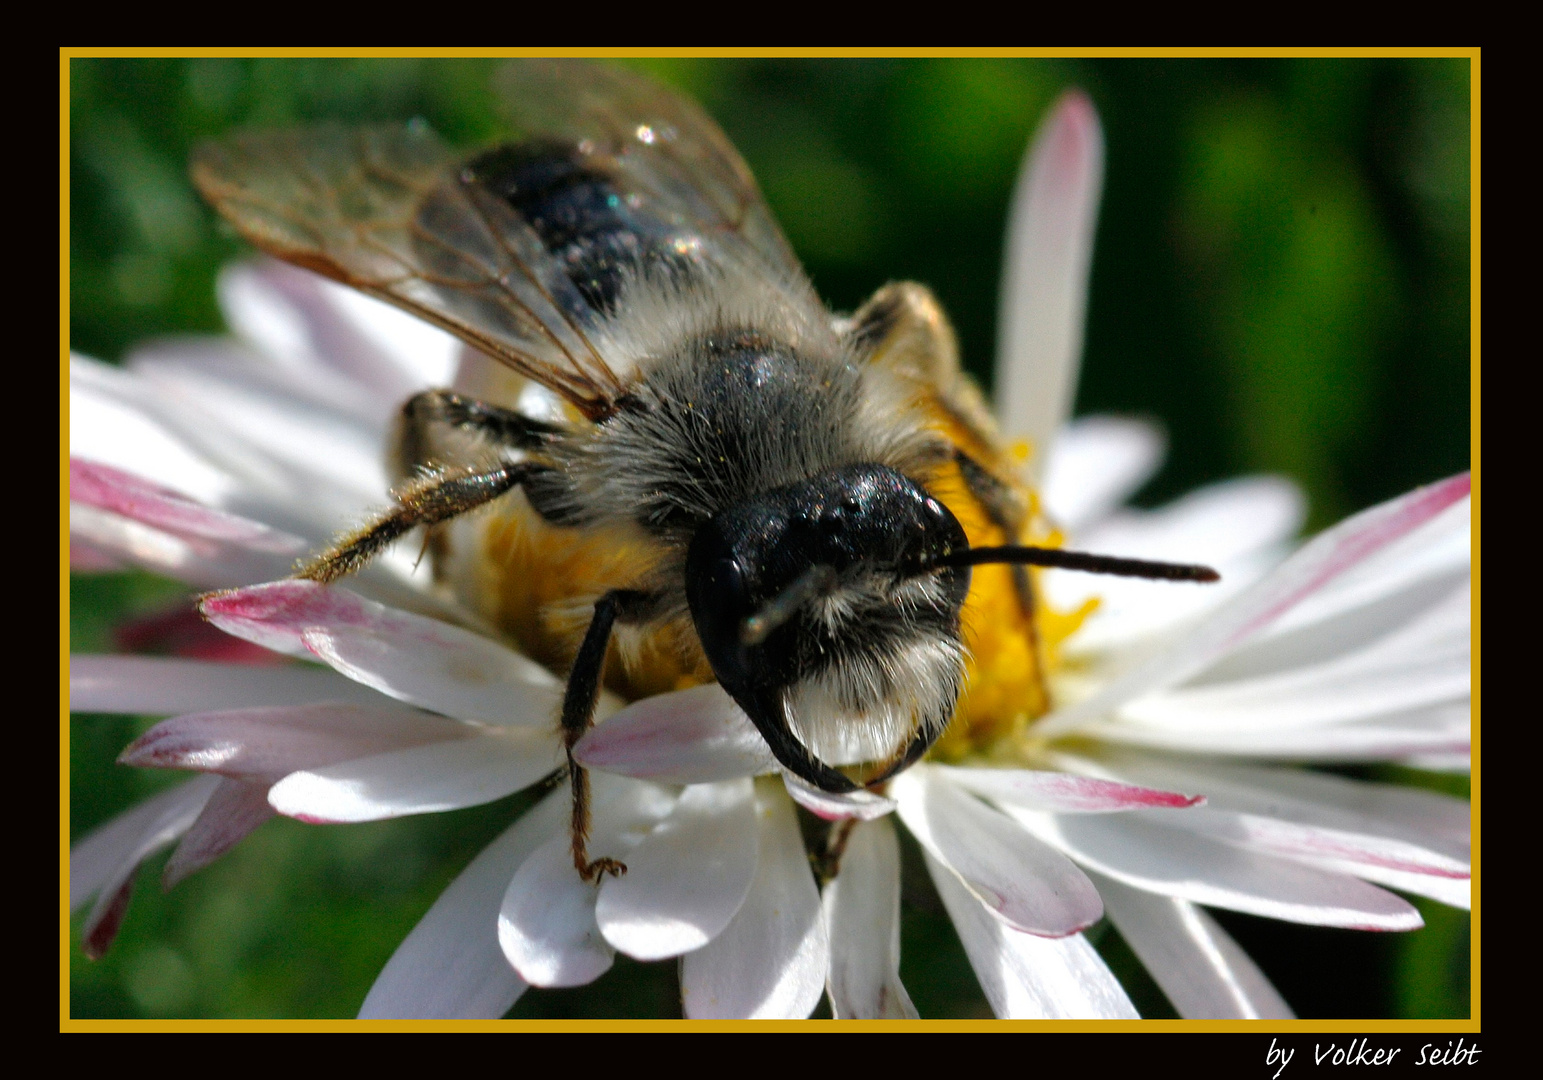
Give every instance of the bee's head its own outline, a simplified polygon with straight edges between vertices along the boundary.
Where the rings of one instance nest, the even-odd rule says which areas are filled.
[[[937,567],[938,560],[969,547],[963,528],[948,508],[904,475],[881,465],[859,465],[836,470],[755,497],[719,513],[696,533],[688,550],[685,578],[687,601],[703,648],[720,682],[754,721],[781,762],[806,780],[828,790],[849,790],[855,785],[822,761],[867,744],[890,748],[905,744],[918,730],[935,736],[952,714],[960,683],[959,613],[970,583],[969,567]]]

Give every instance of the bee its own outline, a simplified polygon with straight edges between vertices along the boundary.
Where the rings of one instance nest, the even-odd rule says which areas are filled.
[[[522,63],[502,70],[497,88],[519,134],[473,154],[456,153],[424,125],[248,133],[199,149],[191,173],[200,192],[257,248],[399,306],[456,335],[483,360],[478,392],[445,388],[416,394],[400,410],[395,504],[300,567],[298,576],[330,583],[356,570],[411,530],[425,528],[437,578],[492,615],[530,652],[568,673],[560,717],[571,785],[573,865],[588,882],[626,869],[614,860],[588,858],[589,782],[572,749],[592,723],[603,682],[630,679],[631,692],[716,680],[748,716],[787,773],[827,793],[874,787],[922,758],[952,719],[965,682],[967,649],[962,614],[975,565],[1008,564],[1028,634],[1035,628],[1030,564],[1179,580],[1215,580],[1209,568],[1128,560],[1021,544],[1031,504],[978,392],[961,370],[951,327],[930,291],[913,283],[887,284],[849,318],[833,315],[818,298],[735,149],[701,108],[632,72],[575,63]],[[988,523],[1003,544],[973,547],[961,518]],[[625,646],[606,672],[613,635]]]

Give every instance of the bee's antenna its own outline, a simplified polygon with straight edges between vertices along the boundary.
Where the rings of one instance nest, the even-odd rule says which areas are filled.
[[[759,645],[773,631],[788,620],[802,605],[815,595],[828,591],[837,579],[836,571],[827,564],[814,564],[755,614],[743,620],[740,630],[740,642],[747,646]]]
[[[1143,560],[1056,549],[1027,546],[1001,546],[997,547],[978,547],[955,551],[933,561],[929,567],[957,567],[999,563],[1033,565],[1112,575],[1174,581],[1215,582],[1220,580],[1220,574],[1209,566]]]

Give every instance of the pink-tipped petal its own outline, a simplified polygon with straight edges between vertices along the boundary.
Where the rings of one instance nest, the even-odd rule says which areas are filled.
[[[154,394],[135,376],[119,367],[74,354],[70,358],[70,454],[138,475],[209,505],[219,505],[238,487],[234,478],[211,461],[204,451],[162,417]]]
[[[1083,935],[1051,939],[1015,931],[982,905],[953,872],[924,850],[925,862],[995,1016],[1005,1019],[1137,1019],[1138,1014],[1118,981]]]
[[[112,639],[115,649],[121,653],[173,655],[190,659],[237,664],[256,664],[267,665],[288,663],[283,656],[224,633],[205,620],[189,600],[183,599],[162,610],[131,618],[119,623],[113,628]]]
[[[367,622],[374,610],[381,607],[345,589],[333,588],[302,580],[282,580],[212,594],[201,598],[199,609],[208,620],[225,632],[275,651],[307,659],[314,659],[303,640],[304,630],[317,626]]]
[[[818,892],[810,870],[792,804],[779,780],[765,777],[755,783],[760,830],[758,867],[747,897],[730,924],[706,946],[684,956],[681,972],[684,1015],[693,1019],[804,1019],[814,1010],[822,994],[829,963],[829,945]]]
[[[1313,870],[1301,863],[1246,850],[1185,830],[1148,820],[1146,814],[1108,815],[1050,815],[1009,806],[1005,810],[1026,828],[1088,867],[1133,887],[1198,903],[1304,924],[1360,929],[1411,930],[1424,925],[1418,911],[1404,900],[1355,877]]]
[[[575,759],[588,768],[668,783],[703,783],[777,771],[778,766],[758,731],[720,685],[714,684],[646,698],[631,704],[588,732],[575,747]]]
[[[73,541],[79,540],[128,564],[200,588],[223,588],[281,575],[290,568],[291,557],[254,549],[243,544],[173,533],[98,507],[72,502],[70,506],[70,533]]]
[[[552,722],[558,702],[557,681],[540,666],[488,638],[439,621],[367,600],[348,590],[301,580],[285,580],[209,596],[200,604],[205,617],[227,632],[275,650],[321,659],[346,676],[400,700],[467,720],[497,724],[544,725]]]
[[[1014,769],[958,768],[947,766],[933,766],[959,785],[994,802],[1059,813],[1104,813],[1136,809],[1191,807],[1205,802],[1204,796],[1180,793],[1068,773]]]
[[[640,960],[655,960],[681,955],[705,945],[725,929],[743,903],[755,874],[759,842],[753,783],[748,777],[686,787],[671,813],[626,857],[627,874],[602,881],[595,915],[603,936],[615,949]]]
[[[892,824],[886,820],[854,824],[841,854],[838,875],[824,887],[822,903],[831,944],[831,961],[827,984],[834,1019],[915,1019],[919,1016],[899,977],[900,945],[900,853]]]
[[[1028,439],[1037,451],[1035,461],[1042,464],[1056,432],[1071,411],[1081,357],[1088,280],[1104,163],[1103,134],[1096,111],[1087,95],[1076,91],[1065,94],[1043,122],[1029,151],[1013,197],[999,311],[996,392],[997,414],[1006,435]]]
[[[1472,879],[1467,876],[1447,876],[1413,872],[1370,864],[1363,860],[1352,861],[1348,860],[1302,858],[1304,863],[1332,873],[1348,874],[1406,894],[1426,897],[1459,909],[1470,910],[1472,905]]]
[[[259,551],[295,556],[306,550],[307,541],[234,514],[204,506],[176,492],[134,474],[99,463],[72,457],[70,461],[70,501],[105,510],[176,535],[228,542]]]
[[[1162,824],[1213,838],[1244,849],[1319,864],[1333,864],[1361,877],[1382,870],[1411,874],[1465,880],[1470,876],[1469,864],[1418,844],[1384,836],[1303,824],[1250,814],[1229,813],[1208,808],[1177,818],[1162,815]]]
[[[317,702],[349,703],[386,708],[390,701],[372,690],[325,670],[295,665],[268,667],[154,657],[71,655],[70,662],[71,711],[163,715],[247,708],[300,706]]]
[[[1134,889],[1102,875],[1094,876],[1112,922],[1184,1019],[1294,1019],[1294,1013],[1259,968],[1208,914],[1190,902]]]
[[[894,800],[866,790],[843,793],[826,792],[814,787],[791,773],[784,771],[783,779],[789,795],[804,808],[823,820],[834,821],[853,819],[863,821],[869,821],[893,812],[898,807]]]
[[[1064,937],[1094,924],[1102,915],[1102,904],[1091,882],[1065,855],[1028,834],[1013,821],[961,790],[941,771],[922,766],[902,774],[892,782],[891,793],[899,803],[899,815],[924,849],[959,876],[967,889],[1008,925],[1027,933],[1050,937]]]
[[[163,888],[170,888],[192,873],[210,864],[232,848],[275,813],[267,801],[268,784],[227,778],[215,790],[166,863],[162,877]]]
[[[1209,812],[1228,812],[1341,834],[1362,834],[1370,839],[1385,838],[1422,846],[1436,858],[1461,863],[1448,868],[1466,875],[1471,831],[1471,809],[1466,799],[1397,785],[1367,782],[1298,769],[1260,766],[1205,759],[1186,761],[1169,756],[1109,749],[1100,755],[1097,766],[1138,782],[1188,785],[1209,794]],[[1169,823],[1182,824],[1176,816]]]
[[[124,750],[118,761],[136,767],[190,769],[263,783],[264,789],[294,772],[434,743],[477,737],[481,730],[460,722],[385,703],[375,706],[328,703],[304,706],[231,710],[178,716],[156,725]]]
[[[189,829],[220,782],[217,777],[199,777],[161,793],[104,824],[72,846],[70,864],[70,889],[71,909],[78,908],[95,893],[99,899],[84,923],[83,934],[87,956],[100,957],[110,945],[126,912],[136,870],[146,858],[168,846]]]
[[[500,946],[497,932],[498,916],[508,884],[519,866],[540,846],[564,827],[569,810],[568,792],[559,789],[530,810],[479,854],[442,894],[396,950],[372,986],[359,1012],[360,1019],[495,1019],[503,1016],[529,985],[511,967]]]

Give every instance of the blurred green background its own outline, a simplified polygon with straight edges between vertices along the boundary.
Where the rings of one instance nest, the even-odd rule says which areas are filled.
[[[1139,499],[1150,504],[1240,472],[1284,472],[1310,493],[1313,526],[1469,466],[1469,64],[1466,59],[1290,60],[648,60],[641,65],[701,100],[744,154],[823,297],[847,310],[888,279],[916,279],[933,287],[956,322],[969,368],[989,387],[1003,223],[1017,164],[1041,113],[1069,86],[1090,92],[1105,123],[1108,152],[1078,412],[1114,411],[1158,418],[1170,433],[1170,461]],[[212,287],[217,268],[244,251],[195,198],[183,168],[192,145],[237,126],[423,118],[450,140],[470,145],[497,135],[487,62],[409,60],[73,60],[70,69],[71,346],[111,361],[145,336],[223,330]],[[341,1017],[354,1015],[375,973],[439,891],[516,810],[518,799],[455,814],[338,829],[270,822],[227,858],[164,895],[147,870],[114,951],[94,964],[73,943],[71,1012],[77,1017]],[[1469,1005],[1468,916],[1422,900],[1427,930],[1404,936],[1310,929],[1219,913],[1302,1017],[1466,1017]],[[908,859],[902,974],[924,1017],[988,1016],[939,901]],[[116,753],[150,721],[77,715],[71,732],[71,831],[76,837],[170,779],[113,765]],[[679,1015],[674,966],[622,963],[590,989],[526,994],[514,1016]],[[72,588],[72,650],[110,651],[115,620],[177,601],[178,587],[140,574],[75,579]],[[1174,1015],[1112,930],[1098,941],[1146,1016]],[[1429,784],[1466,796],[1466,781],[1379,769],[1356,774]]]

